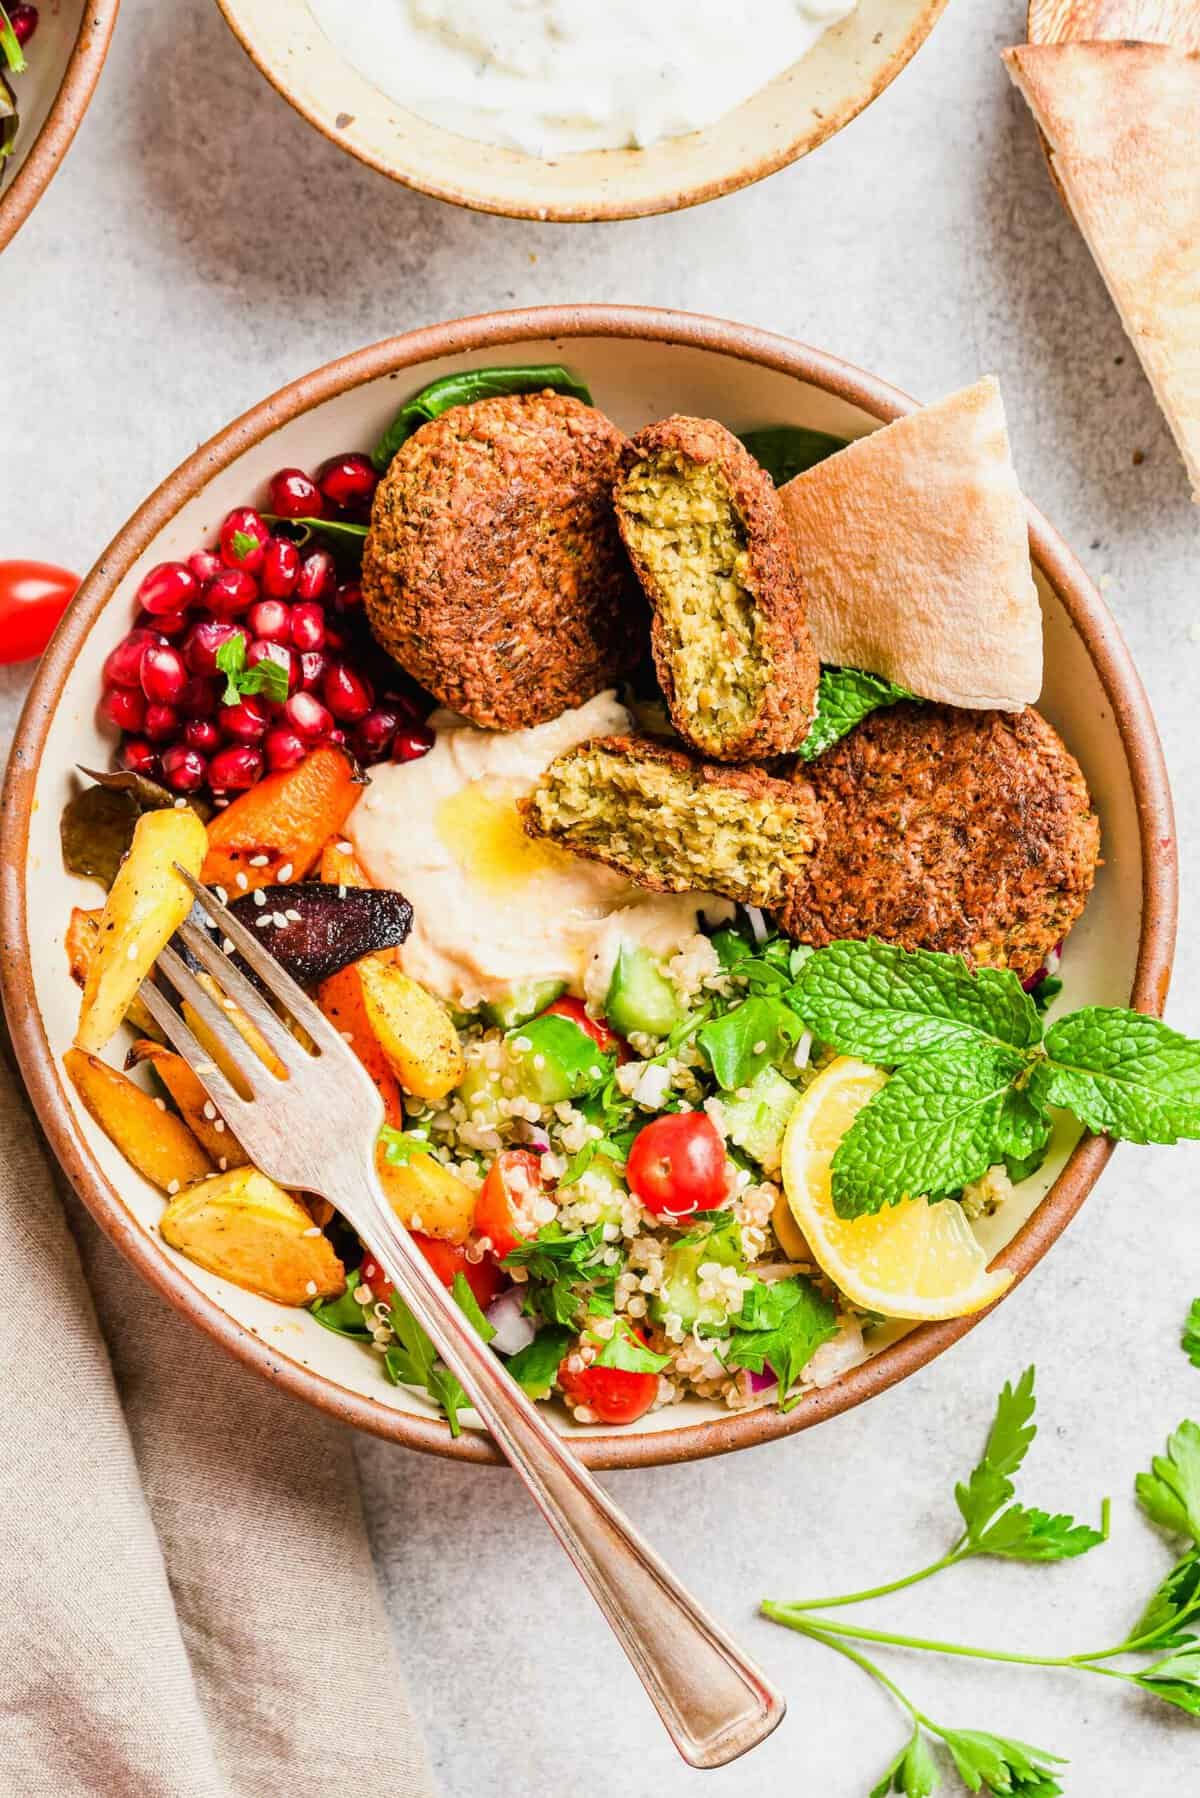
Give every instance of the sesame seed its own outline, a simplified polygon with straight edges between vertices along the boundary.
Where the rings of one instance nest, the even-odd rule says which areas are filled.
[[[259,854],[248,858],[248,866],[255,868],[260,868],[269,866],[270,858],[268,854]]]
[[[224,937],[222,943],[223,952],[229,955],[234,954],[234,944],[230,938]]]
[[[302,1233],[304,1237],[312,1238],[320,1236],[322,1232],[319,1226],[313,1225]]]
[[[182,797],[174,799],[174,809],[180,810],[186,809],[188,801]]]
[[[227,1126],[223,1119],[217,1118],[214,1121],[214,1130],[219,1134],[225,1132]]]
[[[136,940],[131,941],[127,949],[127,959],[131,962],[136,961],[138,954],[138,944]]]
[[[282,911],[277,911],[273,913],[273,920],[276,927],[280,929],[285,929],[288,921],[287,915]]]
[[[281,866],[277,871],[276,879],[281,883],[287,883],[292,879],[294,870],[292,862],[288,861]]]
[[[265,890],[257,889],[253,895],[253,903],[258,907],[264,907],[267,903]]]
[[[205,1100],[203,1107],[203,1115],[207,1120],[212,1121],[216,1119],[217,1115],[216,1107],[211,1100]]]
[[[238,871],[235,877],[236,883],[239,888],[244,891],[248,886],[248,878],[244,872]]]
[[[344,1041],[348,1044],[353,1047],[354,1041],[353,1033],[348,1031],[344,1031],[339,1033]]]
[[[219,1071],[214,1063],[208,1061],[196,1064],[194,1071],[200,1076],[217,1073]]]
[[[273,923],[270,915],[265,913],[255,920],[255,928],[262,929]]]
[[[765,1039],[754,1043],[752,1052],[756,1055],[760,1055],[766,1053],[767,1045]]]
[[[347,886],[343,883],[339,883],[337,891],[339,900],[344,900],[347,895]]]
[[[222,885],[216,884],[213,889],[216,896],[220,903],[224,905],[228,903],[228,894],[226,889]]]
[[[293,922],[300,922],[302,917],[301,913],[298,909],[290,908],[286,910],[284,915],[287,920]]]
[[[318,1289],[315,1281],[309,1280],[306,1284],[306,1293],[310,1296],[316,1296]]]
[[[156,1097],[154,1103],[159,1110],[165,1112],[166,1110],[166,1104],[164,1099],[160,1097]]]
[[[228,1170],[228,1159],[225,1157],[218,1157],[218,1169],[223,1172]]]
[[[351,855],[355,852],[353,844],[346,840],[341,840],[336,846],[339,852],[346,855]]]
[[[169,1195],[173,1195],[179,1192],[180,1188],[180,1181],[177,1179],[172,1179],[168,1184],[166,1189]]]

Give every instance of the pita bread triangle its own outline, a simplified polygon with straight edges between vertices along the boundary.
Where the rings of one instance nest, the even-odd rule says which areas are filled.
[[[921,697],[968,709],[1020,710],[1037,700],[1042,686],[1042,618],[1030,562],[1026,511],[1011,459],[1005,416],[998,383],[991,376],[937,404],[914,412],[851,444],[780,488],[804,582],[809,627],[821,662],[864,669],[904,686]]]
[[[1007,66],[1050,145],[1052,166],[1073,215],[1104,278],[1187,466],[1195,499],[1200,502],[1200,53],[1179,51],[1168,45],[1113,40],[1023,46],[1003,52]]]

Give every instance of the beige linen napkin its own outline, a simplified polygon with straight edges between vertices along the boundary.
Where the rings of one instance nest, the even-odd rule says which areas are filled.
[[[356,1485],[351,1433],[272,1390],[214,1347],[136,1278],[69,1193],[59,1191],[18,1080],[0,1055],[0,1793],[6,1798],[298,1798],[368,1788],[395,1798],[428,1798],[432,1788],[371,1562]]]

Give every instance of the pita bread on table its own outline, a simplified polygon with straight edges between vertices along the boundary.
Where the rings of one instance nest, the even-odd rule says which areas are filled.
[[[821,661],[880,674],[921,696],[962,708],[1018,711],[1037,700],[1042,686],[1042,618],[1030,563],[1026,512],[1011,459],[999,384],[989,377],[935,405],[919,410],[855,442],[780,488],[799,558],[812,637]]]
[[[1174,435],[1200,503],[1200,55],[1158,44],[1112,41],[1021,46],[1004,52],[1006,65],[1049,143],[1053,168],[1073,214],[1106,283]]]

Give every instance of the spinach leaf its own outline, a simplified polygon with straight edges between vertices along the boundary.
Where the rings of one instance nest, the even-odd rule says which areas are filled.
[[[534,1340],[507,1360],[507,1370],[531,1399],[540,1400],[548,1397],[554,1385],[558,1369],[573,1338],[573,1332],[566,1326],[550,1324],[540,1329]]]
[[[338,1298],[316,1302],[308,1308],[316,1321],[331,1332],[357,1340],[370,1340],[370,1332],[366,1322],[365,1309],[353,1296],[361,1284],[361,1269],[348,1274],[345,1290]]]
[[[537,393],[549,389],[572,396],[590,405],[592,401],[589,389],[559,364],[488,368],[461,371],[435,380],[406,402],[373,451],[372,460],[380,473],[385,473],[392,459],[404,442],[423,424],[440,416],[452,408],[496,396]]]
[[[724,1015],[705,1024],[697,1034],[697,1041],[707,1057],[718,1084],[725,1091],[736,1091],[748,1085],[762,1069],[796,1045],[804,1031],[804,1022],[781,998],[752,992],[748,997]]]
[[[844,448],[849,440],[832,434],[798,426],[776,426],[740,433],[740,441],[771,476],[776,486],[781,486],[791,479]]]

